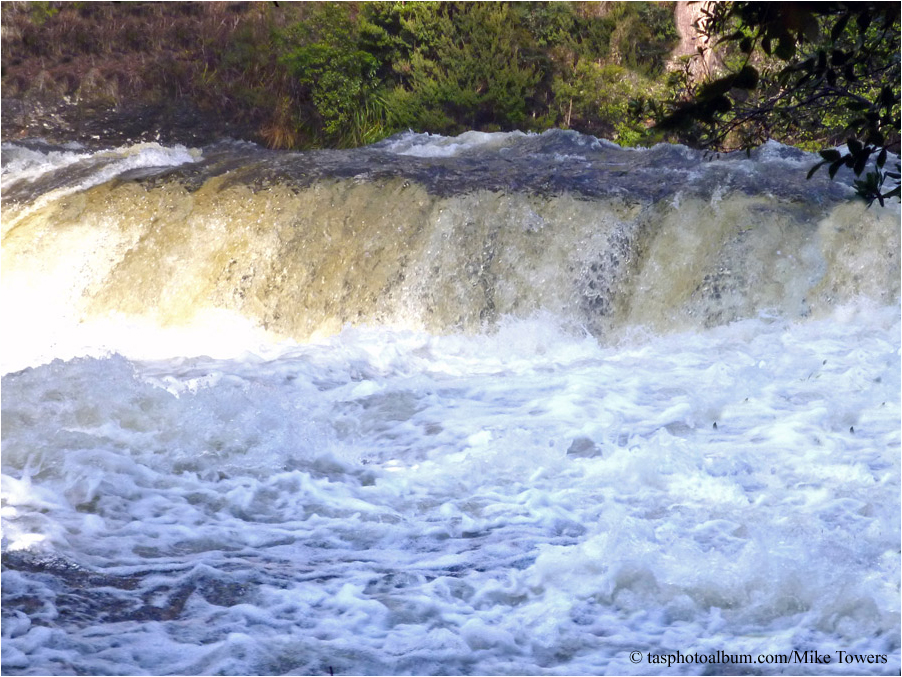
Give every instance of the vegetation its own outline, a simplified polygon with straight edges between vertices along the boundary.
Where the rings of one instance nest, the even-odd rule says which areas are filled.
[[[707,4],[700,27],[724,67],[706,80],[673,66],[670,55],[678,39],[671,2],[403,2],[7,2],[2,4],[2,83],[4,99],[53,102],[56,118],[97,116],[97,111],[120,111],[127,120],[134,104],[191,108],[207,126],[277,148],[349,147],[370,143],[402,130],[455,134],[469,129],[541,131],[553,127],[572,129],[631,145],[670,140],[717,151],[748,149],[770,138],[820,152],[830,177],[845,165],[859,175],[858,192],[871,202],[899,196],[899,166],[888,167],[888,153],[899,151],[899,3],[849,2],[808,3],[724,2]]]
[[[194,106],[208,123],[243,131],[273,147],[344,147],[365,144],[404,129],[455,134],[466,129],[539,131],[562,126],[632,144],[646,136],[646,121],[628,117],[628,101],[642,93],[666,93],[662,73],[677,36],[673,21],[673,3],[637,2],[592,2],[470,3],[445,2],[251,3],[229,2],[20,2],[3,4],[2,82],[4,97],[69,103],[78,110],[117,109],[136,103]]]
[[[823,160],[810,171],[809,177],[825,164],[831,178],[843,166],[851,168],[857,177],[856,191],[870,203],[900,196],[898,162],[894,171],[887,168],[888,151],[899,152],[900,104],[900,3],[849,2],[811,3],[733,2],[708,5],[700,28],[723,53],[727,69],[717,78],[699,84],[684,82],[679,96],[666,111],[658,110],[660,128],[679,131],[680,136],[700,146],[718,150],[748,149],[772,138],[819,151]],[[822,147],[846,144],[846,151]]]
[[[268,141],[268,131],[276,124],[295,85],[288,74],[274,62],[273,38],[280,20],[271,3],[43,2],[4,2],[0,7],[2,26],[2,89],[5,102],[16,99],[50,108],[55,114],[45,122],[50,128],[58,117],[65,120],[61,130],[79,129],[81,121],[103,112],[147,106],[162,108],[195,107],[211,126],[234,129],[237,136],[253,131],[260,140]],[[4,115],[4,134],[11,132]]]
[[[677,36],[672,17],[672,3],[523,3],[392,2],[374,3],[316,4],[305,19],[280,33],[281,61],[305,88],[298,103],[306,135],[318,145],[348,146],[366,143],[403,129],[451,134],[471,129],[486,131],[513,130],[539,131],[553,127],[571,128],[631,143],[645,126],[627,119],[627,100],[641,92],[664,88],[656,83]]]

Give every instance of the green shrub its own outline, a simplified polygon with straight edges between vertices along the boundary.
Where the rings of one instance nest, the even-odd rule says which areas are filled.
[[[358,47],[357,22],[351,14],[352,7],[346,3],[337,4],[323,3],[305,21],[294,25],[288,34],[292,47],[280,59],[307,90],[319,119],[318,123],[327,138],[341,145],[358,145],[363,139],[374,137],[373,130],[381,127],[384,115],[382,101],[376,94],[380,84],[377,78],[378,61],[372,54]]]
[[[503,130],[524,126],[527,116],[527,106],[541,77],[537,68],[526,62],[524,44],[528,42],[528,34],[517,21],[507,3],[420,3],[413,6],[375,7],[368,20],[372,28],[367,32],[383,59],[389,61],[394,87],[386,100],[389,118],[395,127],[409,127],[417,130],[449,133],[493,125]]]
[[[282,60],[301,87],[297,106],[310,109],[300,117],[312,137],[322,143],[352,146],[403,129],[451,134],[468,130],[541,130],[560,125],[629,142],[641,140],[645,125],[628,117],[628,100],[655,88],[651,76],[659,74],[676,37],[671,3],[555,3],[384,2],[323,4],[313,2],[305,19],[282,32]]]

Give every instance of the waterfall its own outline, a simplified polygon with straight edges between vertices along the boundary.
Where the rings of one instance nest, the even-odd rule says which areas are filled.
[[[899,298],[899,234],[897,209],[870,209],[849,199],[847,186],[803,178],[810,156],[769,143],[754,156],[710,159],[682,147],[662,146],[643,151],[627,150],[573,133],[553,132],[538,136],[475,133],[454,140],[411,134],[362,150],[293,154],[265,152],[247,144],[227,144],[196,155],[149,146],[119,157],[61,162],[38,176],[10,181],[3,250],[4,292],[25,326],[36,308],[75,324],[113,315],[167,327],[188,325],[205,313],[228,312],[275,336],[300,341],[333,334],[346,325],[380,325],[441,333],[489,331],[502,318],[548,313],[609,343],[627,327],[644,326],[656,332],[687,331],[771,313],[790,318],[822,317],[836,306],[864,296],[886,304]]]
[[[671,669],[684,673],[900,674],[900,234],[898,205],[867,208],[854,198],[850,176],[804,178],[814,157],[774,142],[743,155],[708,156],[677,145],[629,150],[573,132],[469,134],[451,138],[407,133],[359,150],[286,153],[229,141],[198,149],[145,144],[96,152],[33,141],[3,144],[2,596],[3,674],[643,674]]]

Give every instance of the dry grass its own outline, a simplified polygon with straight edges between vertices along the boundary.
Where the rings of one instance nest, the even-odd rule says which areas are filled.
[[[224,2],[101,2],[69,3],[5,2],[0,5],[0,60],[4,97],[47,100],[66,99],[76,103],[110,107],[130,103],[155,104],[181,100],[224,120],[253,125],[265,142],[282,148],[297,144],[298,138],[290,128],[291,112],[297,103],[292,81],[278,61],[272,34],[277,28],[299,20],[307,10],[302,3]]]
[[[270,148],[292,148],[297,146],[299,140],[297,131],[298,127],[293,119],[291,101],[288,97],[284,97],[277,109],[276,114],[270,122],[264,124],[260,132],[262,138]]]

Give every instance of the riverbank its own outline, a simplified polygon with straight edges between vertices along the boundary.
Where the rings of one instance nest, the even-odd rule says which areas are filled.
[[[254,63],[238,64],[231,51],[255,43],[263,55],[270,51],[265,35],[278,28],[280,16],[297,17],[296,9],[276,14],[264,3],[106,3],[8,2],[2,6],[2,141],[36,137],[57,144],[76,142],[89,147],[154,141],[199,146],[227,137],[266,142],[259,132],[280,89],[272,79],[265,80]],[[256,104],[237,94],[240,87],[255,94]]]
[[[252,125],[237,123],[224,117],[216,117],[185,102],[171,104],[133,103],[112,107],[92,105],[86,106],[64,101],[51,103],[25,99],[3,98],[1,106],[3,142],[29,138],[41,138],[49,143],[63,145],[74,142],[88,148],[101,148],[155,141],[166,145],[179,144],[191,147],[205,146],[226,138],[262,142]]]
[[[677,42],[673,3],[393,3],[95,2],[7,2],[2,5],[2,140],[41,137],[51,142],[95,145],[99,138],[115,143],[150,141],[203,145],[224,137],[248,140],[273,148],[307,149],[362,146],[404,130],[448,134],[466,131],[544,131],[557,126],[631,145],[646,133],[647,122],[628,111],[631,99],[663,93],[667,86],[666,65]]]

